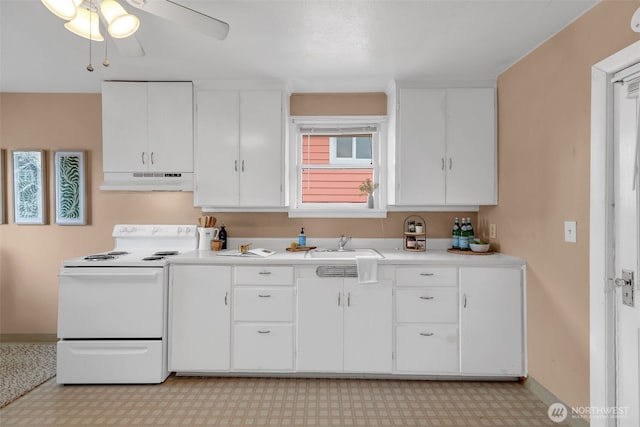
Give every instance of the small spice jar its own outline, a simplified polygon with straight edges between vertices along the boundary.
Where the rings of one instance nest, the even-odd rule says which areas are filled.
[[[423,224],[421,222],[417,222],[415,225],[415,232],[418,233],[423,233]]]
[[[416,225],[415,221],[410,221],[408,224],[408,232],[416,232]]]

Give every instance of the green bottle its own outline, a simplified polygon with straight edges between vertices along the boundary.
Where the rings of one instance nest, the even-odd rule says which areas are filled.
[[[459,218],[456,217],[454,223],[452,231],[452,248],[455,249],[460,249],[459,242],[461,232],[459,224]]]

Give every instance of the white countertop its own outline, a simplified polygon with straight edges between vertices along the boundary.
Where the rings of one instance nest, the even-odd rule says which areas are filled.
[[[487,255],[467,255],[450,253],[445,250],[450,239],[432,239],[425,252],[411,252],[395,248],[397,239],[377,239],[376,243],[368,239],[362,239],[346,246],[350,248],[361,248],[366,247],[375,248],[384,258],[378,260],[378,264],[385,265],[419,264],[467,266],[521,266],[525,264],[525,260],[515,257],[499,253]],[[195,250],[169,258],[169,264],[208,264],[231,265],[315,265],[338,264],[355,264],[355,259],[328,259],[308,257],[306,251],[289,252],[282,248],[287,246],[290,239],[267,240],[263,239],[241,239],[245,242],[254,242],[253,248],[261,247],[275,250],[275,254],[267,257],[249,256],[221,256],[219,252],[208,250]],[[236,249],[238,242],[230,241],[229,247]],[[326,244],[318,247],[334,247]],[[316,245],[312,241],[309,245]],[[370,246],[362,246],[370,243]]]

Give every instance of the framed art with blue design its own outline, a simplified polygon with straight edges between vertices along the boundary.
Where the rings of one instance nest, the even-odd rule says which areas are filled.
[[[17,150],[12,152],[13,156],[13,201],[14,223],[19,224],[46,224],[47,218],[45,182],[45,152],[42,150]]]
[[[86,214],[85,179],[84,151],[55,151],[54,156],[55,194],[55,222],[60,225],[87,225]]]

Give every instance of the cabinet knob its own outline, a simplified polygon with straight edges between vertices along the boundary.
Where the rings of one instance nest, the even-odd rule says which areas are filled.
[[[271,273],[270,271],[264,270],[262,271],[261,271],[257,274],[264,275],[270,275]]]
[[[421,332],[420,335],[423,336],[427,337],[435,335],[434,334],[433,332],[425,333],[426,332]]]
[[[269,298],[272,296],[269,294],[259,294],[257,295],[261,298]]]
[[[434,273],[420,273],[420,276],[433,276],[436,274]]]
[[[419,298],[423,300],[432,300],[436,297],[430,296],[420,296]]]
[[[260,334],[268,334],[272,331],[268,330],[258,330],[257,332]]]

